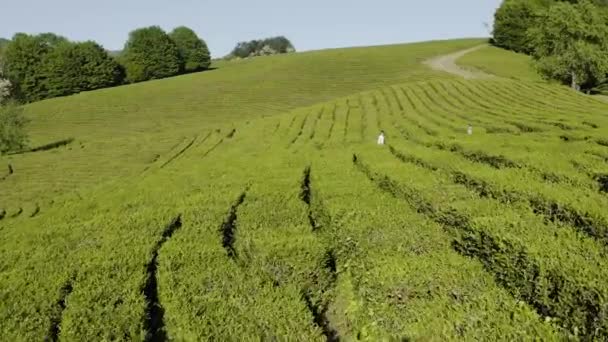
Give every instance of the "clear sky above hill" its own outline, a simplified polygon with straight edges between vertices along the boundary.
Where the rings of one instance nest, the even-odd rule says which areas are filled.
[[[219,57],[228,53],[238,41],[281,35],[288,37],[299,51],[325,48],[370,45],[465,37],[478,37],[490,35],[483,23],[492,24],[494,11],[502,0],[426,0],[422,1],[404,0],[312,0],[302,1],[280,0],[105,0],[101,1],[79,0],[22,0],[6,2],[0,6],[0,37],[10,38],[15,32],[37,33],[44,32],[53,32],[75,40],[95,40],[111,51],[122,49],[130,31],[141,26],[158,25],[167,30],[180,25],[186,25],[195,30],[208,44],[214,57]]]

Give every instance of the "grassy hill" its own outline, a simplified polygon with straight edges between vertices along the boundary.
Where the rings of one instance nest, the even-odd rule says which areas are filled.
[[[14,173],[2,183],[7,191],[0,192],[0,207],[12,212],[23,210],[30,213],[40,206],[46,206],[53,198],[107,181],[137,175],[155,161],[167,157],[173,149],[199,135],[203,137],[208,132],[240,122],[266,116],[276,115],[295,108],[333,99],[354,92],[394,83],[443,77],[441,73],[428,70],[417,63],[421,59],[479,44],[479,39],[319,51],[291,55],[249,59],[238,62],[217,62],[215,70],[168,79],[108,89],[44,101],[27,106],[26,113],[31,120],[30,131],[33,147],[70,139],[75,141],[64,148],[33,154],[27,154],[0,159],[0,175],[12,165]]]
[[[532,63],[532,58],[524,54],[517,53],[492,46],[488,46],[484,48],[473,52],[464,56],[457,61],[460,66],[467,67],[471,67],[485,72],[494,75],[510,79],[543,82],[542,78],[536,71]]]
[[[555,85],[521,79],[464,80],[425,67],[423,60],[480,44],[475,39],[396,46],[333,50],[249,60],[220,66],[214,71],[42,102],[26,107],[38,145],[72,136],[77,139],[66,147],[10,157],[15,170],[0,182],[7,215],[0,222],[0,297],[0,334],[8,340],[204,340],[282,339],[305,340],[517,340],[608,339],[608,272],[605,250],[608,239],[608,121],[606,104]],[[376,146],[375,139],[380,130],[386,131],[388,146]],[[521,64],[505,56],[505,66]],[[466,135],[467,124],[473,125],[473,135]]]

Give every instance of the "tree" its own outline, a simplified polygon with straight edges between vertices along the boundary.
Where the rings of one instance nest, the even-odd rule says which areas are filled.
[[[528,29],[536,24],[539,18],[539,12],[545,9],[551,4],[553,0],[505,0],[495,13],[495,17],[493,35],[493,43],[497,46],[517,52],[530,53],[532,49],[531,43],[527,34]]]
[[[177,46],[182,64],[182,70],[186,72],[194,72],[206,69],[210,66],[211,60],[210,54],[207,46],[205,42],[197,36],[195,32],[189,28],[183,26],[176,28],[171,32],[169,36]]]
[[[9,99],[12,93],[12,85],[10,81],[4,77],[3,72],[4,67],[3,48],[9,41],[0,37],[0,105]]]
[[[65,42],[57,45],[47,56],[41,68],[41,72],[45,80],[45,87],[48,97],[64,96],[89,90],[93,90],[117,85],[121,83],[124,77],[124,73],[120,65],[112,58],[107,53],[101,46],[94,42],[90,41],[86,42],[78,43]]]
[[[252,56],[257,56],[267,54],[278,54],[295,52],[295,49],[290,41],[286,37],[281,36],[262,39],[264,40],[252,40],[248,42],[239,42],[230,54],[229,56],[244,58]]]
[[[528,35],[534,46],[533,55],[539,71],[547,78],[559,80],[564,83],[568,83],[575,89],[589,89],[605,80],[608,73],[608,26],[606,22],[606,18],[596,5],[586,0],[582,0],[575,4],[560,2],[554,4],[544,13],[537,26],[530,29]]]
[[[52,50],[52,43],[47,39],[41,36],[33,36],[21,33],[17,33],[13,38],[4,48],[2,74],[11,81],[16,95],[23,100],[28,101],[43,99],[46,95],[40,70],[41,64],[45,57]]]
[[[180,70],[180,60],[178,48],[168,35],[158,26],[145,27],[131,32],[123,53],[119,59],[125,67],[128,82],[137,82],[168,77],[179,74]]]
[[[4,154],[13,151],[18,151],[24,149],[27,145],[27,135],[24,129],[24,127],[27,121],[22,115],[21,109],[15,105],[10,104],[8,105],[0,106],[0,154]]]

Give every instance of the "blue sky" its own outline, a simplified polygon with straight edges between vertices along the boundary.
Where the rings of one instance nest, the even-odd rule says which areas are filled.
[[[279,0],[117,0],[20,0],[6,2],[1,6],[0,37],[10,38],[15,32],[37,33],[44,32],[54,32],[65,36],[72,40],[94,40],[111,50],[121,49],[131,30],[143,26],[158,25],[168,31],[179,25],[185,25],[195,30],[208,44],[214,57],[226,55],[238,41],[277,35],[284,35],[290,39],[299,51],[316,49],[419,41],[452,38],[489,36],[483,22],[492,23],[493,14],[502,0],[372,0],[307,0],[303,1]]]

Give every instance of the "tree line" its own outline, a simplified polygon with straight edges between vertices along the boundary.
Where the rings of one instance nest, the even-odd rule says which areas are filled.
[[[243,42],[239,42],[229,55],[226,56],[225,59],[241,58],[245,58],[257,56],[280,54],[296,52],[292,43],[288,39],[283,36],[274,37],[258,40],[254,40]]]
[[[590,92],[596,90],[608,81],[608,0],[505,0],[496,11],[492,43],[497,46],[532,56],[537,69],[544,78],[558,81],[575,89]]]
[[[157,25],[133,30],[130,35],[120,56],[112,56],[100,45],[93,41],[73,42],[64,37],[51,33],[32,35],[17,32],[11,40],[0,40],[0,102],[10,94],[12,98],[24,102],[29,102],[124,84],[163,78],[208,69],[211,62],[209,50],[204,40],[200,39],[194,31],[186,27],[178,27],[168,34]]]

